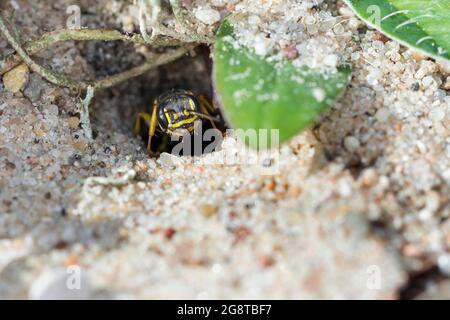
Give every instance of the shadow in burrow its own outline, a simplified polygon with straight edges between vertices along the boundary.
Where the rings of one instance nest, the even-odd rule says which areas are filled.
[[[176,61],[153,70],[144,75],[121,84],[109,90],[100,93],[102,99],[97,99],[91,110],[93,128],[96,134],[102,128],[110,136],[117,132],[127,136],[131,140],[136,139],[140,141],[140,145],[145,148],[147,141],[147,133],[148,127],[143,123],[143,127],[138,137],[134,136],[132,132],[138,113],[142,112],[151,113],[155,99],[162,94],[175,89],[180,89],[192,91],[196,97],[203,95],[212,101],[211,67],[210,52],[208,47],[200,46],[184,57]],[[156,143],[155,147],[162,145],[163,133],[158,132],[154,139]],[[163,149],[159,152],[170,152],[170,149]],[[203,126],[207,125],[207,121],[203,121]],[[149,156],[144,151],[142,155]],[[216,114],[220,115],[219,109]]]

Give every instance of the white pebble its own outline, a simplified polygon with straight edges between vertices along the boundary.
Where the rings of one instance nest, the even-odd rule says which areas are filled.
[[[429,113],[428,118],[434,122],[438,122],[443,120],[445,117],[445,109],[442,107],[435,107],[437,108],[433,108]]]
[[[348,23],[349,26],[351,30],[356,31],[361,25],[362,24],[360,20],[355,18],[351,18]]]
[[[197,9],[195,13],[195,17],[202,22],[209,25],[213,24],[219,21],[220,21],[220,14],[217,10],[210,8],[199,8],[201,9]]]
[[[335,68],[337,66],[338,62],[338,56],[333,54],[326,56],[323,62],[324,62],[325,65]]]
[[[341,25],[343,24],[337,24],[333,29],[334,33],[337,35],[341,35],[345,32],[345,28]]]
[[[353,52],[351,55],[351,60],[354,61],[358,61],[360,58],[360,53],[358,52]]]
[[[416,144],[417,148],[421,154],[425,154],[427,150],[427,149],[424,143],[420,141],[417,141]]]
[[[177,166],[182,165],[184,162],[182,158],[165,152],[161,154],[158,160],[159,163],[164,167],[169,168],[173,168]]]
[[[305,17],[304,22],[307,25],[315,25],[316,23],[316,19],[313,15],[309,15]]]
[[[352,152],[354,152],[360,148],[360,144],[359,140],[356,137],[352,136],[347,136],[344,140],[344,145],[347,151]]]
[[[268,51],[265,41],[264,37],[260,36],[259,36],[255,38],[255,40],[254,49],[256,54],[262,56],[266,55]]]
[[[425,88],[429,88],[433,87],[436,88],[443,82],[440,80],[440,78],[433,76],[427,76],[422,79],[422,84]]]
[[[340,195],[343,197],[347,197],[351,196],[352,192],[350,184],[347,181],[343,180],[339,180],[338,184],[339,190]]]
[[[423,79],[428,72],[427,68],[421,67],[415,74],[414,76],[415,78],[421,80],[419,79]]]
[[[389,109],[382,107],[384,108],[381,108],[377,111],[375,116],[377,120],[381,122],[385,122],[389,119],[390,115],[391,114]]]
[[[261,19],[256,15],[251,15],[248,19],[248,23],[252,26],[256,26],[261,23]]]

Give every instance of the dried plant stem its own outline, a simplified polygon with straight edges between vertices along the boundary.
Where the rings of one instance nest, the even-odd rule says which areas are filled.
[[[96,89],[102,89],[111,87],[119,83],[140,75],[160,65],[168,63],[184,55],[189,49],[182,47],[166,53],[156,55],[142,65],[110,77],[96,81],[91,82],[87,82],[73,79],[65,75],[57,73],[36,63],[16,40],[7,27],[4,20],[0,15],[0,30],[4,35],[9,43],[17,53],[25,64],[34,72],[35,72],[50,82],[57,85],[70,88],[76,90],[85,90],[89,87]],[[71,35],[77,35],[81,39],[87,40],[83,33],[74,33]],[[120,35],[114,33],[106,33],[113,38]],[[44,46],[49,42],[43,41],[40,47]]]
[[[146,41],[140,34],[124,34],[116,30],[92,29],[79,29],[77,30],[65,29],[62,30],[45,33],[40,39],[24,44],[23,49],[31,56],[60,42],[71,41],[121,41],[144,45],[175,46],[180,44],[179,40],[164,36],[156,36],[150,39],[150,42]],[[16,53],[9,56],[0,62],[0,75],[2,75],[10,70],[22,62],[20,55]]]
[[[85,134],[85,136],[90,142],[93,138],[93,135],[90,122],[89,111],[89,106],[94,96],[95,91],[93,87],[89,86],[87,89],[86,96],[82,103],[81,115],[80,116],[80,121]]]

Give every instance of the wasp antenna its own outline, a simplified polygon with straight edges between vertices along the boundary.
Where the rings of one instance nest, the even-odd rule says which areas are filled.
[[[202,118],[212,121],[216,122],[220,122],[221,121],[219,117],[214,117],[201,113],[194,111],[190,111],[191,114],[194,114]]]

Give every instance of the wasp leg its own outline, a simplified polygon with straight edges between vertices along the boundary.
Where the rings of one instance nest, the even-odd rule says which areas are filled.
[[[207,108],[209,112],[207,113],[211,114],[213,114],[217,111],[216,110],[212,105],[212,102],[205,96],[204,95],[200,95],[199,98],[200,102]]]
[[[151,119],[151,115],[148,113],[145,112],[141,112],[137,114],[136,120],[133,129],[133,133],[136,137],[137,136],[140,134],[141,130],[141,121],[144,121],[149,127],[150,125]]]
[[[157,112],[158,106],[155,100],[153,107],[151,118],[149,123],[148,140],[147,147],[147,151],[152,155],[154,154],[151,149],[151,142],[152,138],[155,134],[157,125]]]
[[[158,153],[165,152],[163,151],[167,150],[169,142],[168,139],[169,141],[169,136],[167,135],[163,135],[162,137],[162,141],[158,148]]]
[[[213,116],[213,115],[215,112],[216,111],[210,102],[204,95],[200,95],[199,98],[200,106],[202,110],[202,112],[209,116]],[[213,120],[209,120],[214,129],[217,129],[217,127]]]

